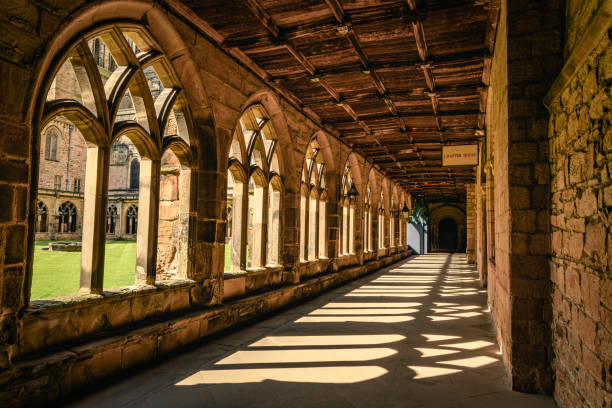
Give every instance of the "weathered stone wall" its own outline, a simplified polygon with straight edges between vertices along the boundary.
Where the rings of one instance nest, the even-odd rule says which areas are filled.
[[[496,267],[497,262],[502,259],[507,248],[499,247],[498,231],[507,232],[508,216],[507,211],[501,211],[502,195],[501,186],[507,183],[507,173],[501,170],[507,166],[507,155],[502,154],[507,150],[508,120],[507,61],[508,46],[507,42],[508,30],[507,24],[508,14],[506,5],[503,1],[497,28],[494,53],[492,57],[490,84],[488,91],[485,125],[486,129],[485,158],[481,168],[486,174],[486,183],[483,190],[486,202],[486,214],[483,214],[485,227],[487,234],[486,260],[488,275],[488,302],[491,310],[498,341],[503,352],[502,357],[509,372],[510,361],[509,350],[511,350],[510,329],[511,318],[509,301],[510,295],[508,272]]]
[[[487,241],[489,301],[504,359],[513,388],[522,391],[547,393],[552,391],[550,331],[550,295],[548,257],[549,251],[549,204],[547,199],[549,192],[548,161],[549,154],[546,133],[548,114],[541,101],[561,67],[562,8],[560,1],[551,0],[539,2],[517,1],[503,2],[493,60],[487,110],[487,156],[483,171],[492,168],[487,175],[487,190],[493,194],[487,196],[487,216],[492,208],[494,212],[486,222],[495,228],[488,232]]]
[[[61,177],[61,190],[74,191],[74,182],[75,178],[81,180],[81,191],[84,191],[85,177],[86,149],[85,141],[79,131],[68,121],[64,119],[53,120],[43,131],[40,141],[40,170],[38,176],[39,183],[38,188],[55,189],[55,176]],[[57,140],[56,160],[46,160],[45,155],[46,138],[50,137],[50,133],[54,133],[58,135]],[[70,162],[68,162],[68,148],[70,145]]]
[[[476,263],[476,258],[475,250],[476,242],[476,183],[468,183],[466,186],[466,232],[467,236],[466,249],[468,263]]]
[[[507,201],[509,230],[498,245],[509,248],[508,266],[510,275],[512,327],[512,381],[514,389],[531,392],[550,393],[552,389],[550,329],[551,307],[548,258],[550,250],[549,202],[550,180],[548,174],[549,149],[547,137],[548,113],[542,102],[545,95],[562,66],[563,1],[559,0],[548,0],[539,2],[508,2],[508,167],[508,195],[500,200]]]
[[[612,263],[612,185],[610,167],[612,160],[612,97],[610,86],[612,79],[612,48],[608,32],[552,105],[549,129],[551,158],[552,228],[552,242],[551,275],[553,295],[553,340],[555,380],[555,398],[560,406],[569,407],[581,406],[600,407],[612,405],[612,277],[610,270]],[[573,36],[575,28],[570,23],[568,36]]]

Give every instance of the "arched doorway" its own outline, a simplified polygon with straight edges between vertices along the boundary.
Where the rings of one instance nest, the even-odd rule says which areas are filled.
[[[443,218],[438,225],[438,249],[450,252],[456,252],[458,244],[457,223],[451,218]]]

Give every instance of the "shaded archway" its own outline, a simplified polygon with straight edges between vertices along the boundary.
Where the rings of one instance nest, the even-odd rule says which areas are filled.
[[[429,240],[429,251],[434,252],[438,251],[447,252],[464,252],[466,248],[466,216],[463,209],[455,205],[437,204],[430,205],[429,226],[429,232],[428,236]],[[452,233],[454,234],[451,238]]]
[[[450,218],[443,218],[438,225],[438,249],[449,252],[456,252],[458,244],[457,233],[457,224],[454,219]]]

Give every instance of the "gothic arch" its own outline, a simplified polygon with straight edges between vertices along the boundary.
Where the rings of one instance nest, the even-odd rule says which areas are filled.
[[[290,133],[282,106],[279,102],[277,97],[271,90],[264,88],[254,93],[241,105],[240,116],[235,122],[235,127],[242,115],[250,106],[257,105],[261,105],[267,114],[275,133],[277,144],[275,150],[277,154],[280,173],[282,176],[285,189],[293,188],[297,188],[299,181],[293,171],[286,171],[292,169],[291,164],[294,163],[293,156],[293,139]]]
[[[359,160],[354,152],[351,151],[348,156],[346,162],[350,167],[351,175],[354,183],[361,197],[363,197],[363,193],[365,188],[361,175],[361,168]]]
[[[133,22],[134,25],[143,26],[172,62],[172,67],[182,85],[183,95],[189,107],[189,122],[191,138],[190,143],[192,151],[197,152],[199,168],[215,170],[226,164],[217,157],[218,148],[212,111],[206,89],[201,80],[198,67],[193,60],[184,41],[176,29],[161,10],[151,7],[151,2],[136,0],[117,0],[99,4],[88,4],[74,14],[71,23],[61,29],[48,43],[41,58],[36,67],[36,72],[28,109],[27,118],[32,124],[33,134],[38,135],[47,123],[41,121],[45,105],[44,97],[52,84],[47,79],[56,75],[66,54],[75,42],[93,27],[98,27],[120,21],[124,23]],[[38,151],[39,137],[33,137],[34,151]],[[38,159],[34,157],[33,172],[37,171]],[[208,160],[211,156],[218,159],[213,162]],[[200,147],[206,149],[205,154],[199,151]],[[76,111],[76,115],[83,115]],[[87,138],[86,133],[82,135]]]
[[[61,115],[70,121],[78,128],[90,147],[98,147],[97,160],[101,160],[113,141],[122,135],[129,137],[141,154],[141,165],[146,161],[145,170],[150,170],[145,176],[153,179],[166,142],[165,138],[182,139],[183,147],[191,152],[182,156],[193,158],[193,166],[203,170],[217,170],[220,162],[208,159],[217,155],[218,147],[208,101],[196,67],[178,33],[162,12],[141,1],[109,1],[108,3],[85,6],[75,13],[71,22],[53,37],[37,67],[37,74],[33,88],[36,92],[27,115],[35,135],[32,139],[33,149],[40,149],[40,131],[55,117]],[[116,49],[113,55],[126,74],[113,77],[111,92],[106,92],[93,58],[89,54],[87,40],[103,35],[112,41]],[[89,96],[81,102],[56,99],[47,103],[47,95],[55,77],[67,60],[81,72],[77,77],[82,92]],[[138,109],[135,121],[116,121],[116,114],[127,90],[133,95],[133,87],[139,91]],[[166,88],[154,103],[142,71],[152,65]],[[81,285],[90,285],[91,292],[100,292],[102,281],[96,277],[103,273],[103,258],[93,254],[86,260],[95,277]],[[156,279],[152,256],[137,256],[138,261],[146,265],[139,265],[136,278],[152,283]],[[102,217],[95,217],[95,223],[87,224],[87,231],[83,230],[83,242],[96,251],[100,249],[93,244],[102,229]],[[146,230],[146,245],[139,246],[140,250],[152,253],[157,245],[157,221],[151,221],[153,226],[141,225],[141,230]],[[143,219],[157,220],[157,206],[141,207]],[[34,220],[34,205],[38,183],[33,179],[30,200],[29,220]],[[27,300],[32,272],[32,256],[28,254],[27,278],[24,292]],[[166,127],[172,111],[177,124],[172,135],[166,135]],[[99,165],[95,180],[101,184],[109,165]],[[39,156],[33,156],[31,173],[38,173]],[[136,54],[128,39],[137,44],[140,50],[149,51]],[[102,207],[103,198],[91,196],[96,206]],[[206,148],[206,154],[198,154],[199,147]],[[149,192],[155,198],[155,182]],[[92,209],[94,214],[103,214],[104,210]],[[88,87],[83,91],[81,77]],[[28,233],[33,234],[32,221]]]
[[[450,250],[456,252],[460,252],[465,251],[466,241],[465,232],[466,234],[466,214],[462,209],[456,206],[447,204],[435,208],[430,212],[429,219],[429,236],[430,240],[429,245],[431,251],[442,250]],[[440,248],[440,234],[439,227],[441,222],[446,219],[452,219],[456,225],[456,246],[453,248]]]

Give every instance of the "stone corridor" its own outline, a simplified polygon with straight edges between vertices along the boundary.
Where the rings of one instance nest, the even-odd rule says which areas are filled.
[[[486,303],[486,291],[480,289],[476,269],[467,263],[465,254],[431,254],[413,257],[338,288],[263,321],[214,340],[201,347],[124,380],[74,403],[74,407],[86,406],[107,407],[143,406],[176,407],[402,407],[554,407],[551,397],[514,392],[509,389]]]

